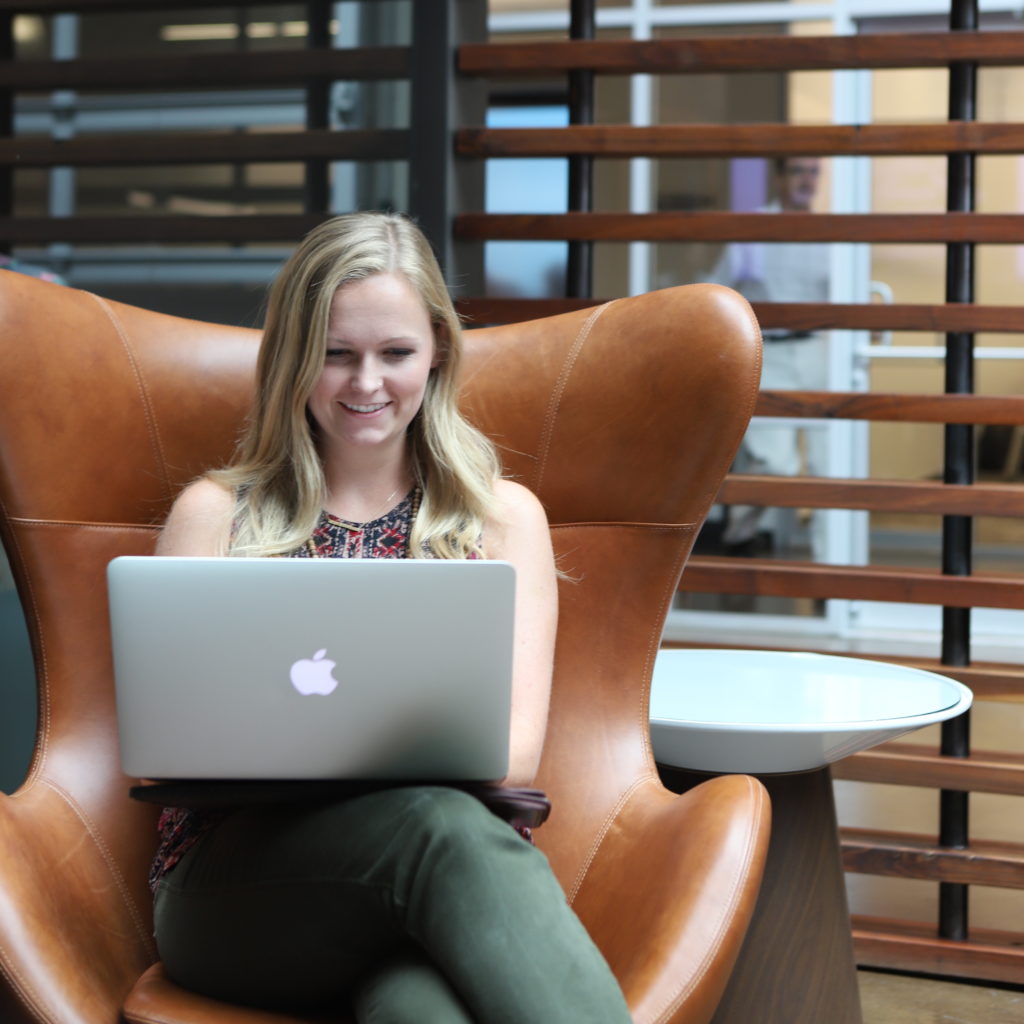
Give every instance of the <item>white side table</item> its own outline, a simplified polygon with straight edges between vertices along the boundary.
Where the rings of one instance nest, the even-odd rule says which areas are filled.
[[[970,708],[972,692],[960,683],[937,674],[864,659],[792,652],[681,649],[660,651],[654,671],[650,713],[653,750],[666,786],[681,793],[710,774],[739,772],[759,776],[771,795],[773,824],[764,881],[746,940],[712,1024],[862,1024],[829,763],[896,736],[958,715]]]

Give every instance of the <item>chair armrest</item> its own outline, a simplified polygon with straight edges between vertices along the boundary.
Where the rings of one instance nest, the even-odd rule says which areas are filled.
[[[236,1006],[192,993],[174,984],[167,976],[162,964],[156,963],[143,974],[127,997],[122,1013],[122,1020],[128,1024],[349,1024],[349,1016],[296,1016]]]
[[[635,1024],[704,1024],[711,1020],[729,978],[754,910],[770,839],[770,802],[763,784],[748,775],[715,777],[680,795],[671,794],[654,778],[633,792],[607,830],[575,892],[572,905],[610,963],[625,993]]]

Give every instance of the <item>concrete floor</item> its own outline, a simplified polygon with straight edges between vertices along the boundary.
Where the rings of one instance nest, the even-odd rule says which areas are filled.
[[[1015,991],[862,970],[858,973],[864,1024],[1015,1024],[1024,1020],[1024,991]]]

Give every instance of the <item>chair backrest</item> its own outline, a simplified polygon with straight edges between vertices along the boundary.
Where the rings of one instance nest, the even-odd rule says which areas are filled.
[[[173,497],[189,479],[227,459],[250,401],[258,334],[151,313],[7,272],[0,279],[0,527],[26,614],[37,667],[40,715],[35,757],[24,785],[0,804],[0,1019],[85,1024],[114,1020],[122,998],[154,956],[145,873],[154,845],[154,811],[131,801],[118,766],[105,586],[105,564],[117,554],[149,552]],[[759,335],[748,306],[736,294],[715,286],[687,286],[526,324],[468,332],[465,409],[500,445],[508,471],[536,491],[548,509],[561,566],[569,578],[563,585],[552,715],[540,782],[551,793],[557,810],[538,836],[568,892],[573,893],[631,791],[656,779],[646,724],[649,678],[664,619],[686,557],[742,436],[759,384]]]

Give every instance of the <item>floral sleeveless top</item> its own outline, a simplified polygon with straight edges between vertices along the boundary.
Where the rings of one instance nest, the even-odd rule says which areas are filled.
[[[351,523],[323,511],[309,540],[288,557],[387,558],[407,558],[412,524],[418,511],[420,495],[419,488],[414,488],[403,501],[379,518],[362,524]],[[158,883],[202,837],[230,813],[231,809],[199,810],[180,808],[164,808],[158,822],[160,840],[149,874],[149,887],[154,890]]]

